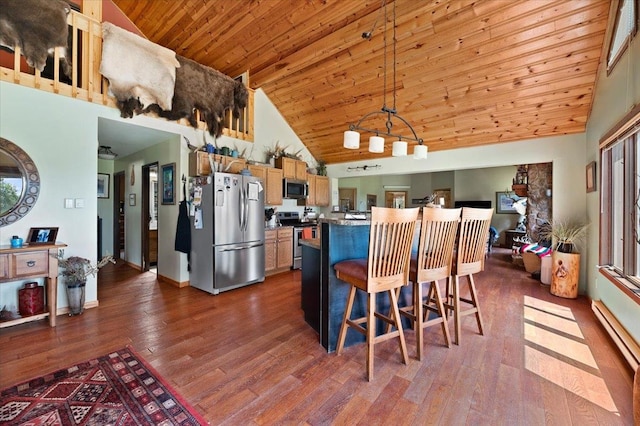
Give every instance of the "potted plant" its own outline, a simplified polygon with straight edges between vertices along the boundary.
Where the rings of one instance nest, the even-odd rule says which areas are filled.
[[[553,221],[549,225],[540,230],[540,239],[550,240],[553,242],[552,267],[552,276],[550,292],[556,296],[568,298],[576,298],[578,294],[578,287],[580,264],[580,255],[578,251],[586,235],[589,224],[572,221]]]
[[[84,307],[86,281],[89,276],[95,276],[99,269],[110,262],[115,264],[115,261],[111,255],[104,256],[97,264],[92,264],[90,260],[82,257],[72,256],[64,259],[64,250],[59,250],[58,254],[54,256],[58,261],[59,267],[64,268],[60,275],[64,278],[69,306],[69,316],[82,314]]]

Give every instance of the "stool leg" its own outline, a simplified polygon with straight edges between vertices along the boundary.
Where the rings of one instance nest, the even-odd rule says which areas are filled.
[[[367,322],[367,332],[366,336],[367,352],[367,357],[366,366],[368,381],[373,380],[374,366],[374,352],[375,338],[376,332],[375,317],[376,293],[368,293]]]
[[[479,330],[479,334],[483,336],[483,323],[477,296],[474,279],[472,274],[468,275],[470,292],[472,303],[475,309],[475,314]]]
[[[347,301],[347,305],[345,309],[341,326],[339,333],[337,346],[336,351],[337,354],[340,355],[344,346],[348,325],[348,321],[350,318],[356,292],[356,286],[351,286]]]
[[[414,310],[414,327],[416,334],[417,356],[418,360],[422,360],[423,347],[424,337],[424,332],[423,328],[424,316],[423,300],[422,291],[422,283],[414,282],[413,294],[414,298],[413,302]]]
[[[391,301],[391,306],[393,310],[393,313],[397,330],[398,330],[400,344],[401,354],[405,365],[409,364],[408,363],[408,359],[406,343],[403,331],[398,305],[398,300],[396,294],[394,290],[388,290]]]
[[[442,323],[441,323],[446,345],[449,347],[451,346],[451,340],[449,331],[447,323],[447,317],[444,305],[442,299],[438,281],[433,281],[431,284],[436,302],[438,312],[442,319]]]
[[[460,344],[461,327],[460,308],[459,280],[458,274],[454,277],[453,288],[453,310],[455,329],[455,344],[458,345]]]

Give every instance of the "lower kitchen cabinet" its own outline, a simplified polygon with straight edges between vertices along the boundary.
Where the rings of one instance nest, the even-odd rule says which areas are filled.
[[[275,229],[270,229],[265,231],[265,275],[270,275],[289,270],[293,264],[293,227],[282,227]]]

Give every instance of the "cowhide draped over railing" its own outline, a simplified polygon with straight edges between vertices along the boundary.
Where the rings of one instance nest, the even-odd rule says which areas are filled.
[[[67,57],[72,69],[70,78],[63,74],[60,62],[62,48],[56,48],[53,55],[42,72],[29,66],[23,56],[20,47],[15,47],[15,52],[0,51],[0,80],[57,94],[117,108],[116,99],[108,94],[108,82],[100,73],[102,46],[102,27],[101,23],[87,16],[72,10],[67,17],[67,22],[70,28],[69,47]],[[229,111],[222,120],[222,134],[234,138],[247,141],[254,141],[253,111],[254,107],[254,91],[249,89],[247,106],[241,110],[237,119]],[[197,128],[206,131],[207,126],[197,110],[195,116]],[[177,121],[181,125],[190,126],[189,119],[184,118]]]

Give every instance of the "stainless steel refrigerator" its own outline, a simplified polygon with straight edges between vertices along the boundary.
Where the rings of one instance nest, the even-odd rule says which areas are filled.
[[[201,204],[196,209],[196,213],[192,218],[192,237],[190,285],[213,294],[265,280],[264,228],[264,195],[263,182],[256,177],[225,173],[215,173],[212,177],[211,183],[202,186]]]

